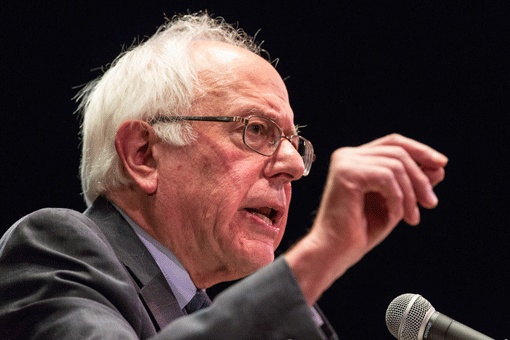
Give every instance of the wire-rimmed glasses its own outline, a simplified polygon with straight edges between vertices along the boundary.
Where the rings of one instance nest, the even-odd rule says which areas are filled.
[[[286,136],[278,125],[270,119],[263,117],[253,115],[245,118],[237,116],[162,116],[151,119],[149,123],[152,125],[158,122],[190,121],[239,122],[244,124],[243,137],[243,141],[246,146],[252,150],[264,156],[272,156],[278,148],[283,137],[290,142],[302,157],[304,164],[304,171],[303,176],[307,176],[315,159],[314,149],[310,141],[303,137],[296,135]]]

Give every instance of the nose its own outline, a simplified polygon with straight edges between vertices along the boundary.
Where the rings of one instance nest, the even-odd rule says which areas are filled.
[[[300,179],[303,175],[305,169],[303,159],[291,142],[288,138],[282,136],[282,139],[276,150],[270,159],[266,168],[266,172],[269,177],[273,177],[281,175],[288,178],[292,181]]]

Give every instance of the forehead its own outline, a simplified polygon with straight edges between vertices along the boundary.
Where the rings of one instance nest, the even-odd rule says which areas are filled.
[[[222,112],[216,112],[215,115],[247,115],[254,114],[266,116],[276,121],[284,129],[293,129],[293,114],[290,104],[286,86],[278,73],[271,64],[259,56],[247,50],[224,43],[214,42],[199,42],[195,53],[200,53],[199,71],[198,73],[200,81],[204,86],[205,92],[204,100],[217,107],[221,107]]]

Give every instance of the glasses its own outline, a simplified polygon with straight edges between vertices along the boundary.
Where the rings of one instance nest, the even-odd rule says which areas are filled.
[[[283,137],[290,142],[303,159],[304,165],[304,171],[303,176],[307,176],[316,157],[311,142],[305,138],[297,135],[285,136],[279,126],[273,121],[267,118],[256,116],[250,116],[246,118],[237,116],[163,116],[153,118],[149,123],[152,125],[159,122],[190,121],[204,121],[227,122],[239,122],[244,124],[243,137],[243,141],[246,146],[252,150],[264,156],[272,156],[278,148]]]

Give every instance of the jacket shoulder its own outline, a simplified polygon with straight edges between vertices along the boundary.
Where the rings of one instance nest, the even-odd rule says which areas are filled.
[[[118,334],[133,336],[133,330],[138,333],[141,328],[141,315],[144,311],[132,279],[103,234],[96,224],[82,213],[70,209],[46,208],[32,213],[18,220],[4,235],[0,241],[0,291],[4,297],[0,302],[0,323],[9,325],[0,330],[0,338],[29,338],[38,332],[38,325],[44,325],[53,338],[58,338],[57,333],[66,327],[85,332],[102,332],[106,329],[115,329]],[[73,317],[63,318],[54,310],[67,310],[69,315],[76,315],[79,325]]]

